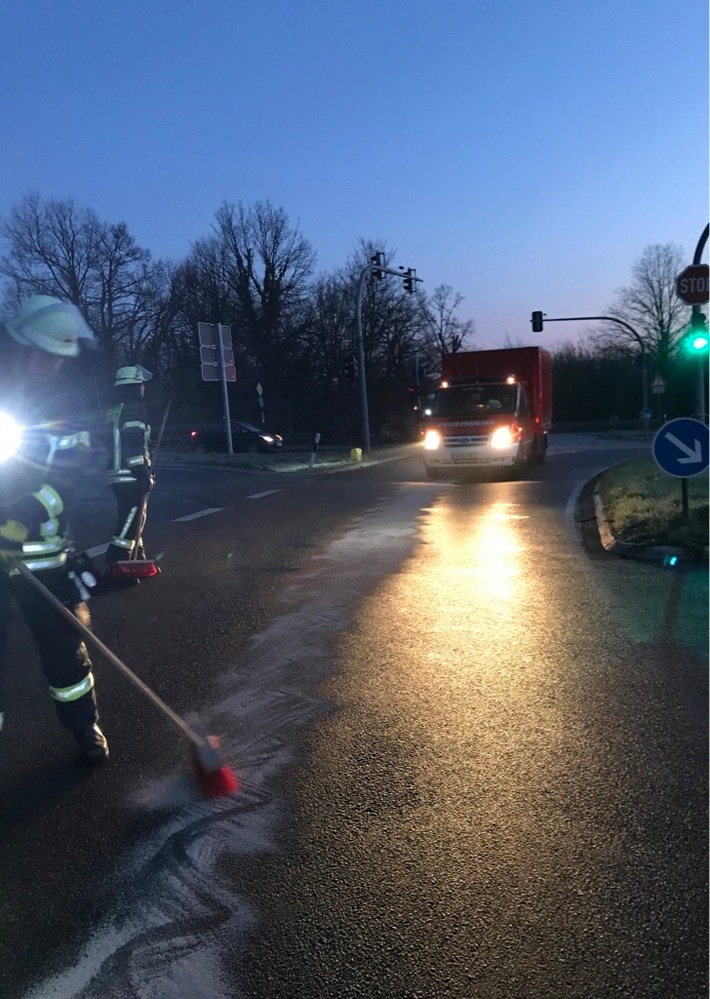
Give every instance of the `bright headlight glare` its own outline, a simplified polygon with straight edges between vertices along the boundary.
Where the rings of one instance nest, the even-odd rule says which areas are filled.
[[[514,442],[513,435],[509,427],[498,427],[492,434],[490,438],[490,443],[493,448],[503,448],[510,447]]]
[[[270,436],[266,435],[261,435],[261,439],[268,443],[272,443],[274,442],[274,438]]]
[[[23,429],[11,415],[0,412],[0,461],[5,461],[17,452],[20,446],[23,433]]]
[[[429,450],[435,450],[441,445],[441,436],[438,431],[430,429],[426,431],[424,439],[424,449]]]

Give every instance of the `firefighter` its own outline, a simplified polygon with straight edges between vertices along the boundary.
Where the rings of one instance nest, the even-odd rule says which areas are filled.
[[[144,401],[146,383],[153,378],[152,374],[140,365],[120,367],[116,373],[113,404],[105,415],[108,428],[108,483],[116,499],[117,519],[113,537],[106,554],[107,579],[110,579],[111,567],[117,561],[145,558],[142,537],[146,519],[148,498],[154,482],[149,444],[151,432]]]
[[[4,720],[8,628],[10,601],[15,600],[34,638],[59,721],[73,736],[85,761],[98,764],[109,756],[107,741],[100,729],[91,660],[77,630],[19,573],[18,564],[22,563],[85,624],[89,626],[88,591],[72,560],[66,510],[81,481],[81,473],[89,456],[90,436],[72,413],[72,400],[58,384],[57,376],[66,359],[80,355],[80,342],[95,346],[93,335],[76,306],[49,296],[39,295],[26,300],[15,317],[5,323],[10,340],[4,340],[0,382],[0,594],[0,730]]]

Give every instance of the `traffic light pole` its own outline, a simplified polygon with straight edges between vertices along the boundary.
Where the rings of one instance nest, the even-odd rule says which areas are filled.
[[[705,424],[705,373],[707,364],[705,351],[699,351],[696,387],[696,417]],[[705,227],[696,247],[692,263],[696,265],[700,264],[703,251],[707,242],[710,231],[710,224]],[[701,305],[692,305],[691,329],[696,321],[695,317],[702,315]]]
[[[359,279],[356,298],[356,331],[359,377],[359,388],[363,446],[363,451],[369,454],[371,449],[367,393],[364,349],[362,323],[362,300],[367,277],[371,274],[379,278],[389,274],[403,279],[406,292],[413,292],[415,284],[424,280],[416,276],[416,271],[410,268],[406,272],[401,268],[396,271],[383,265],[384,253],[378,252],[371,258],[371,262],[362,269]]]
[[[648,411],[648,372],[646,346],[643,340],[634,328],[624,321],[610,316],[576,317],[549,318],[543,314],[543,318],[539,322],[566,321],[603,321],[615,323],[629,331],[640,346],[642,358],[642,407],[644,411]],[[642,418],[643,433],[648,433],[649,420]]]
[[[371,449],[365,366],[365,361],[362,326],[362,300],[365,282],[373,268],[371,263],[362,269],[359,280],[356,301],[356,329],[360,403],[363,443],[363,451],[368,455]]]
[[[696,418],[704,423],[706,422],[705,401],[705,374],[707,366],[707,356],[705,352],[699,350],[698,355],[696,389]],[[699,313],[701,308],[694,306],[693,311],[697,308]]]

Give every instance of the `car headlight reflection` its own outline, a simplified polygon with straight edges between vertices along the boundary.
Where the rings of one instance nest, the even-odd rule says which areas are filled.
[[[426,431],[424,438],[424,449],[429,450],[434,450],[439,448],[441,444],[441,436],[439,432],[432,429]]]
[[[261,439],[269,444],[274,443],[274,438],[270,436],[266,435],[261,435]]]
[[[0,462],[8,459],[18,451],[22,440],[23,433],[23,429],[11,415],[0,412]]]
[[[492,447],[501,449],[509,447],[515,442],[513,434],[510,427],[498,427],[491,435],[490,440],[490,444]]]

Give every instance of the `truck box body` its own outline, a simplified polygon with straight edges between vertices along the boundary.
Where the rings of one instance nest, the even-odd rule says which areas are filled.
[[[429,476],[436,477],[439,473],[468,467],[489,468],[509,466],[519,470],[525,464],[544,460],[551,420],[551,355],[539,346],[445,354],[442,359],[442,380],[424,422],[424,463]]]

